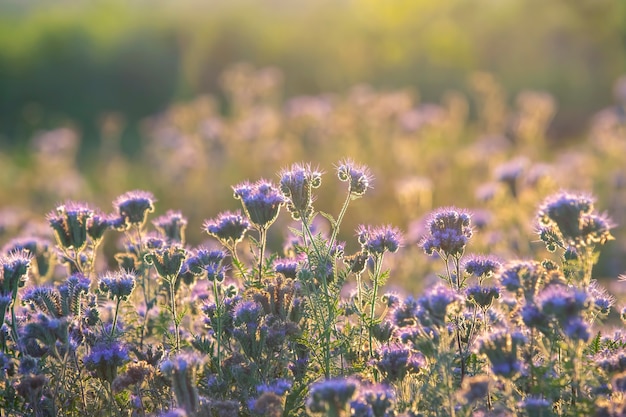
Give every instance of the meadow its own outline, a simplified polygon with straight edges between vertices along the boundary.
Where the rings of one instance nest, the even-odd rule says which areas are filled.
[[[483,72],[468,77],[469,95],[450,90],[437,102],[423,102],[412,88],[383,90],[360,84],[342,93],[281,97],[282,72],[239,63],[220,74],[219,84],[230,111],[223,113],[216,97],[202,96],[172,106],[141,121],[142,151],[129,156],[120,149],[124,120],[113,113],[100,120],[100,149],[86,167],[79,159],[80,131],[69,125],[36,133],[22,152],[0,151],[0,247],[0,309],[5,316],[0,331],[0,415],[205,416],[620,416],[626,413],[626,353],[624,296],[626,185],[624,158],[626,143],[626,79],[615,80],[614,101],[588,121],[587,129],[568,141],[551,139],[548,132],[559,105],[548,91],[522,90],[511,103],[494,75]]]

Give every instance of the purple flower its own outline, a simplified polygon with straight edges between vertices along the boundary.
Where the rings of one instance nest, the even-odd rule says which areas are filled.
[[[158,217],[151,222],[161,234],[171,241],[180,243],[184,243],[185,239],[185,231],[187,224],[187,220],[180,211],[169,210],[166,214]]]
[[[462,266],[466,274],[474,275],[479,278],[484,278],[489,277],[498,272],[502,266],[502,262],[493,256],[475,255],[470,255],[462,261]]]
[[[294,220],[298,220],[302,218],[308,220],[313,213],[313,199],[312,190],[321,186],[321,178],[322,172],[313,168],[309,165],[299,164],[294,164],[288,170],[284,169],[280,174],[280,188],[287,200],[286,206],[291,215]]]
[[[100,240],[103,236],[106,231],[113,228],[113,219],[109,216],[104,214],[99,211],[95,211],[92,217],[87,220],[87,233],[90,238],[96,241]]]
[[[233,315],[234,319],[236,325],[241,324],[255,324],[258,322],[262,309],[261,305],[254,301],[245,301],[237,304],[233,311]]]
[[[381,255],[386,251],[393,253],[397,252],[402,243],[402,236],[399,230],[388,225],[373,228],[369,226],[362,225],[357,228],[357,234],[358,240],[361,245],[363,251],[375,256]]]
[[[262,179],[253,184],[245,182],[233,187],[235,198],[241,200],[245,213],[255,227],[262,229],[266,229],[277,219],[281,206],[286,202],[285,198],[276,187],[273,183]]]
[[[84,203],[69,201],[59,206],[47,216],[48,222],[55,234],[58,244],[62,247],[68,249],[73,249],[78,252],[84,248],[87,242],[87,234],[88,222],[94,215],[94,211]]]
[[[154,212],[154,207],[155,199],[152,193],[140,190],[132,190],[116,198],[113,204],[119,215],[124,221],[127,229],[130,225],[141,226],[146,222],[148,213]]]
[[[111,382],[117,377],[117,368],[129,361],[128,350],[121,342],[114,340],[104,340],[95,344],[88,355],[83,358],[83,362],[87,369],[93,372],[99,378]]]
[[[587,342],[590,337],[590,327],[582,318],[577,316],[569,319],[564,323],[563,328],[563,332],[566,337],[572,340],[576,341],[580,341]]]
[[[466,295],[468,300],[473,301],[477,305],[482,308],[488,308],[492,304],[494,299],[500,298],[500,288],[496,286],[487,286],[475,285],[467,288],[466,291]]]
[[[227,254],[220,250],[211,250],[201,247],[199,247],[192,256],[188,257],[184,263],[181,271],[183,275],[190,274],[193,276],[200,276],[206,273],[209,281],[214,282],[212,281],[222,282],[225,276],[226,267],[222,266],[222,263]]]
[[[491,365],[492,372],[496,375],[506,378],[512,378],[521,372],[522,366],[518,356],[518,348],[527,342],[525,337],[519,333],[515,332],[511,333],[508,329],[498,329],[486,335],[479,340],[479,352],[487,357]]]
[[[498,274],[498,277],[501,285],[505,287],[508,291],[515,292],[523,288],[527,294],[534,294],[541,283],[545,271],[538,262],[530,261],[514,260],[516,261],[511,261],[504,265]]]
[[[425,360],[421,353],[400,345],[393,346],[384,346],[380,353],[380,359],[374,361],[375,366],[380,370],[387,380],[393,382],[400,381],[405,378],[407,374],[414,374],[419,372],[425,366]]]
[[[350,403],[353,417],[383,417],[388,415],[387,412],[393,405],[395,397],[392,389],[382,385],[372,385],[374,386],[362,387],[359,392],[356,399]]]
[[[219,213],[216,218],[205,221],[203,225],[204,230],[210,235],[218,239],[228,245],[234,245],[242,241],[246,232],[250,227],[250,223],[239,211],[233,212],[227,211]]]
[[[1,272],[0,275],[0,295],[10,295],[15,298],[18,288],[23,287],[27,280],[27,276],[31,263],[32,255],[26,251],[19,251],[15,252],[12,252],[0,259]]]
[[[364,195],[367,190],[371,188],[371,184],[373,179],[368,167],[354,163],[351,159],[346,159],[338,163],[337,170],[337,174],[340,181],[348,182],[350,195],[354,198]]]
[[[466,244],[472,236],[472,229],[470,225],[470,214],[464,210],[460,210],[453,207],[439,209],[432,213],[427,225],[429,234],[422,239],[420,245],[424,250],[426,254],[430,255],[436,252],[444,257],[451,256],[459,257],[464,252]]]
[[[277,259],[274,263],[274,271],[283,275],[287,278],[295,279],[297,275],[298,263],[296,260],[284,259]]]
[[[359,382],[355,379],[350,377],[348,378],[339,378],[329,379],[317,382],[311,385],[309,392],[309,396],[306,402],[307,408],[311,413],[323,413],[332,410],[335,414],[340,414],[346,407],[355,394],[359,386]]]
[[[143,257],[147,264],[154,265],[160,277],[167,279],[172,279],[178,276],[188,252],[178,244],[172,244],[153,250]]]
[[[581,290],[568,286],[557,284],[553,284],[545,288],[542,292],[537,295],[537,303],[543,314],[550,316],[555,317],[559,323],[564,323],[577,316],[588,306],[588,294]]]
[[[258,385],[256,389],[257,394],[262,394],[266,392],[271,392],[279,396],[283,396],[286,392],[290,390],[292,386],[292,382],[284,379],[277,379],[268,384]]]
[[[109,272],[100,277],[98,287],[101,292],[107,294],[111,300],[128,300],[135,286],[136,278],[136,274],[123,271],[119,271],[114,273]]]
[[[450,306],[461,301],[461,297],[447,286],[440,284],[438,284],[427,291],[418,301],[420,308],[427,316],[431,323],[437,326],[443,326]]]
[[[417,322],[416,319],[418,312],[419,305],[417,300],[411,296],[409,296],[393,310],[392,315],[392,319],[394,323],[397,327],[405,327],[414,325]]]
[[[3,253],[7,254],[19,252],[27,252],[33,257],[34,265],[30,265],[36,267],[36,273],[41,277],[46,277],[51,270],[52,259],[54,258],[52,242],[47,239],[36,237],[25,237],[11,240],[3,247],[2,252]]]

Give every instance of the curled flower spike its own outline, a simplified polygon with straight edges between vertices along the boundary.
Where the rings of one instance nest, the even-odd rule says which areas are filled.
[[[370,190],[373,178],[367,166],[357,164],[350,159],[346,159],[338,163],[337,170],[337,174],[340,181],[344,182],[348,182],[350,195],[354,198],[362,197],[369,188]]]
[[[48,214],[47,219],[57,239],[58,244],[63,248],[68,249],[73,249],[78,252],[84,248],[87,242],[87,238],[88,224],[94,215],[94,211],[85,204],[77,202],[67,202],[57,207],[53,212]]]
[[[18,252],[13,252],[4,257],[0,258],[0,264],[1,268],[0,273],[0,295],[5,296],[11,296],[15,298],[19,287],[23,287],[26,283],[28,271],[31,265],[32,255],[26,251],[16,251]]]
[[[320,187],[322,172],[313,168],[307,164],[294,164],[288,170],[284,169],[280,174],[280,188],[287,200],[287,209],[295,221],[304,218],[308,219],[313,213],[313,200],[312,189]]]
[[[452,207],[448,208],[441,208],[432,213],[427,225],[429,234],[422,239],[420,245],[424,250],[426,254],[431,255],[436,252],[445,257],[452,256],[459,257],[463,254],[466,244],[472,236],[472,230],[470,222],[471,217],[468,212]]]
[[[204,221],[203,229],[210,235],[216,238],[228,246],[234,245],[242,241],[246,233],[250,227],[250,222],[238,211],[233,212],[228,211],[219,213],[216,218]]]
[[[155,212],[154,204],[156,201],[152,193],[140,190],[135,190],[126,193],[118,197],[113,204],[118,213],[120,218],[124,220],[124,224],[127,229],[130,225],[141,226],[146,222],[148,213]]]
[[[466,274],[473,275],[479,278],[487,278],[498,272],[502,266],[502,263],[496,258],[492,256],[474,255],[470,255],[462,261],[462,267]]]
[[[253,184],[245,182],[233,187],[235,198],[241,200],[245,213],[255,227],[259,229],[267,229],[277,218],[281,207],[285,202],[285,198],[276,187],[273,183],[265,180],[260,180]]]
[[[185,243],[185,231],[187,224],[187,220],[180,211],[169,210],[166,214],[159,217],[153,220],[152,223],[161,234],[171,241],[181,243]]]
[[[107,294],[111,300],[128,300],[135,286],[136,278],[135,274],[123,271],[120,271],[115,273],[107,273],[102,276],[99,281],[98,287],[101,292]]]
[[[394,253],[398,251],[402,243],[402,236],[399,230],[388,225],[373,228],[369,226],[362,225],[357,228],[357,234],[358,240],[364,251],[372,255],[381,255],[386,251]]]

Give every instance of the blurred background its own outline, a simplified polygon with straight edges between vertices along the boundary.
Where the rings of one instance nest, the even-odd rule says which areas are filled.
[[[63,199],[87,200],[110,212],[110,200],[132,188],[146,188],[159,198],[159,212],[180,208],[190,219],[189,233],[192,244],[202,240],[201,221],[238,206],[229,187],[247,179],[276,178],[275,172],[297,161],[311,162],[328,173],[315,207],[336,214],[343,200],[342,185],[333,180],[335,163],[346,156],[370,166],[376,179],[374,192],[354,204],[342,234],[349,241],[358,223],[394,223],[408,233],[409,241],[417,239],[424,215],[439,205],[456,205],[477,210],[476,220],[485,230],[475,249],[529,257],[536,251],[533,218],[538,203],[549,193],[564,187],[598,194],[598,209],[608,211],[618,224],[626,212],[625,131],[626,82],[619,81],[626,68],[626,2],[610,0],[297,0],[102,0],[80,1],[5,0],[0,3],[0,227],[0,241],[25,230],[30,218],[40,219]],[[617,255],[604,262],[604,274],[617,274],[624,266]],[[614,244],[607,252],[621,256],[623,244]]]

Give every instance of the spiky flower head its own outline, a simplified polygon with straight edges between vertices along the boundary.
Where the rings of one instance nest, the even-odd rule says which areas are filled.
[[[173,244],[153,250],[144,256],[144,260],[150,265],[154,265],[160,277],[168,280],[177,277],[177,276],[181,270],[183,263],[187,255],[187,250],[176,244]]]
[[[190,274],[196,277],[202,276],[206,274],[208,280],[211,282],[215,281],[222,282],[225,277],[226,267],[222,266],[222,263],[226,256],[226,252],[219,250],[211,250],[203,247],[199,247],[194,252],[184,263],[181,272],[183,276]]]
[[[494,375],[510,379],[518,375],[522,369],[522,365],[520,361],[518,352],[521,346],[526,343],[526,339],[521,333],[515,332],[511,332],[507,329],[498,329],[482,337],[479,341],[479,353],[484,354],[488,359],[491,365],[491,369]]]
[[[500,297],[500,288],[497,286],[487,286],[476,285],[467,287],[466,292],[467,299],[475,303],[479,307],[484,309],[490,307],[494,300]]]
[[[294,259],[276,259],[274,262],[274,272],[281,274],[286,278],[294,279],[296,278],[299,265],[298,261]]]
[[[229,246],[234,245],[242,241],[246,233],[250,227],[250,223],[247,218],[244,217],[239,210],[232,212],[228,211],[219,213],[216,218],[204,221],[203,229],[209,234]]]
[[[576,247],[587,246],[598,243],[602,244],[613,238],[609,231],[613,226],[610,220],[605,215],[601,215],[594,212],[594,198],[584,194],[575,194],[563,191],[546,198],[539,209],[538,216],[540,227],[540,235],[551,250],[557,242],[560,246],[572,246]]]
[[[48,214],[47,218],[49,224],[53,230],[59,246],[66,249],[73,249],[78,252],[84,248],[87,242],[87,234],[88,224],[90,220],[94,215],[94,211],[84,203],[69,201],[56,207],[56,209]]]
[[[316,169],[312,168],[310,164],[294,164],[288,169],[283,169],[280,174],[280,188],[287,200],[286,206],[291,215],[294,220],[298,220],[302,218],[309,219],[313,212],[313,198],[312,190],[319,187],[321,183],[322,172]]]
[[[136,274],[128,272],[122,270],[117,272],[108,272],[101,276],[98,285],[98,289],[112,300],[128,300],[135,286],[136,280]]]
[[[126,228],[132,226],[142,226],[146,222],[148,214],[154,212],[154,204],[156,201],[152,193],[141,190],[132,190],[116,198],[113,204],[119,215],[124,221]]]
[[[350,196],[353,198],[357,198],[363,195],[370,189],[373,178],[368,167],[364,165],[357,164],[349,158],[344,160],[340,161],[337,167],[337,174],[340,181],[344,182],[348,182]]]
[[[461,302],[461,297],[446,285],[441,284],[437,284],[426,292],[423,296],[419,298],[418,303],[423,316],[426,316],[431,325],[442,326],[445,324],[447,315],[451,308]]]
[[[545,280],[546,272],[542,265],[538,262],[534,261],[515,260],[507,263],[502,267],[498,274],[498,279],[501,285],[511,292],[522,292],[528,300],[531,300],[543,285]]]
[[[402,244],[403,237],[399,230],[389,225],[374,227],[364,225],[360,225],[357,229],[357,235],[358,241],[361,245],[362,251],[374,256],[379,256],[388,251],[393,253],[397,252]]]
[[[12,253],[22,251],[27,252],[33,257],[32,260],[31,267],[36,268],[35,273],[40,277],[46,278],[50,272],[52,274],[52,268],[55,257],[52,242],[47,239],[36,237],[24,237],[10,240],[3,248],[1,252],[4,253]]]
[[[356,399],[350,404],[353,417],[384,417],[389,415],[388,412],[393,405],[395,398],[394,393],[392,389],[383,385],[374,385],[370,386],[364,387],[360,389]]]
[[[87,224],[87,233],[89,237],[95,241],[101,240],[103,236],[106,231],[112,229],[114,220],[108,215],[96,210],[93,215],[93,216],[88,219]]]
[[[428,234],[424,237],[420,243],[426,254],[430,255],[436,252],[445,257],[451,256],[455,257],[459,257],[463,254],[466,244],[472,236],[471,217],[469,213],[463,210],[452,207],[441,208],[433,212],[430,217],[427,224]]]
[[[589,298],[587,292],[570,286],[556,284],[548,286],[537,295],[537,303],[544,314],[555,318],[559,323],[563,323],[581,314],[589,305]]]
[[[128,349],[124,344],[116,340],[106,340],[104,339],[97,342],[91,349],[90,353],[84,357],[83,362],[86,368],[90,371],[98,378],[110,383],[117,377],[117,369],[129,360]]]
[[[182,214],[180,211],[168,210],[166,214],[158,217],[151,222],[159,232],[170,241],[180,243],[185,243],[185,231],[188,221]]]
[[[306,402],[307,409],[312,413],[326,413],[329,415],[340,415],[346,408],[349,402],[354,396],[360,384],[356,379],[350,377],[346,378],[339,378],[329,379],[317,382],[312,385],[309,391],[309,396]]]
[[[422,354],[414,350],[402,345],[389,345],[382,348],[380,354],[380,359],[374,361],[375,366],[379,369],[387,381],[392,382],[401,382],[407,375],[418,373],[425,365],[425,360]]]
[[[254,226],[259,229],[267,229],[277,219],[281,206],[286,202],[285,198],[276,187],[274,184],[266,180],[262,179],[253,184],[245,182],[233,187],[235,198],[241,200],[244,211]]]
[[[21,251],[12,252],[5,256],[0,258],[0,295],[7,296],[16,297],[18,289],[19,288],[24,286],[28,276],[28,273],[31,263],[32,256],[29,252],[21,250]]]
[[[480,279],[479,280],[490,277],[499,271],[502,266],[501,260],[493,256],[477,255],[472,254],[464,258],[462,262],[462,267],[466,274],[472,275]]]

